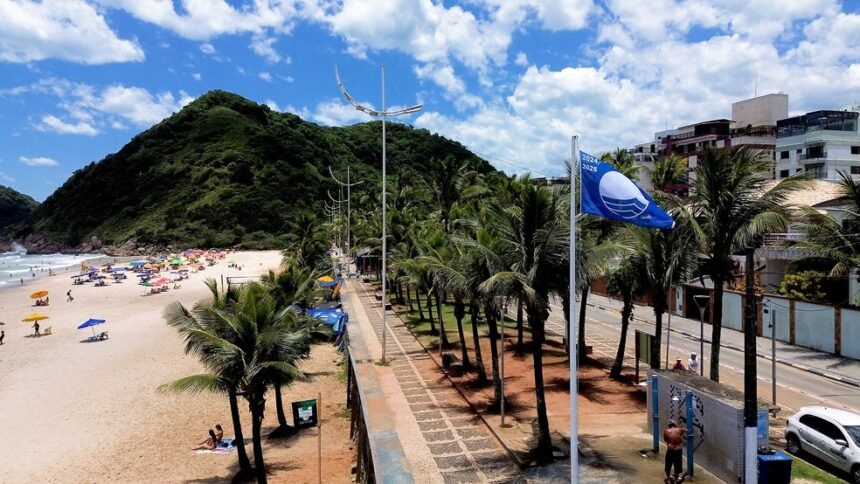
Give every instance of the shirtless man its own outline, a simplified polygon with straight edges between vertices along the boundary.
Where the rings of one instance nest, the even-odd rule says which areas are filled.
[[[682,472],[682,451],[686,430],[684,427],[678,427],[674,420],[669,420],[667,427],[663,433],[663,437],[668,449],[666,453],[664,470],[666,475],[663,483],[678,483],[683,482],[683,476],[679,481],[678,477]],[[674,475],[670,475],[670,471],[674,466]]]

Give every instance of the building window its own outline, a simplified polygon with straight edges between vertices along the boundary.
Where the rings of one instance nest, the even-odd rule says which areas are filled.
[[[798,148],[796,151],[797,154],[801,154],[802,152],[802,148]]]
[[[781,151],[780,154],[780,159],[788,159],[789,157],[789,151]]]
[[[860,146],[851,146],[851,154],[854,155],[860,155]]]
[[[860,175],[860,166],[851,166],[850,169],[851,175]]]
[[[789,170],[781,170],[780,173],[780,178],[785,178],[789,177]]]

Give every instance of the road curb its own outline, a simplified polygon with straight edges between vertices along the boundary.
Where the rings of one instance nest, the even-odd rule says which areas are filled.
[[[858,388],[860,388],[860,381],[855,380],[821,370],[788,360],[777,358],[776,361],[781,364],[844,384]],[[617,309],[597,304],[587,303],[587,305],[601,310],[621,314]],[[671,329],[670,331],[680,334],[689,338],[698,340],[699,337],[685,330]],[[720,343],[721,347],[728,348],[740,352],[745,352],[742,347],[732,344]],[[641,323],[653,326],[656,323],[636,317],[631,318]],[[769,354],[756,351],[757,356],[766,360],[773,360]],[[704,342],[711,345],[711,340],[706,338]]]

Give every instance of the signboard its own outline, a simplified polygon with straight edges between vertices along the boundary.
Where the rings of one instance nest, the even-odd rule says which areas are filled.
[[[640,361],[650,364],[651,358],[653,336],[647,333],[637,330],[635,331],[637,352],[636,358]]]
[[[317,400],[304,400],[306,401],[292,402],[292,410],[294,418],[294,426],[297,428],[303,428],[316,426],[318,421],[318,404]]]

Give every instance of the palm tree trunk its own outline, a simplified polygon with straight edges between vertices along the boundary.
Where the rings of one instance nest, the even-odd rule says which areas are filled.
[[[409,313],[415,312],[414,311],[414,309],[412,301],[411,292],[411,283],[407,282],[406,287],[406,296],[407,302],[409,309]]]
[[[478,325],[478,313],[479,309],[473,298],[470,302],[470,320],[472,328],[472,335],[474,340],[475,348],[476,369],[478,378],[477,382],[480,386],[486,384],[488,380],[487,377],[482,356]]]
[[[439,324],[441,336],[441,343],[443,347],[451,346],[450,345],[444,325],[444,320],[442,310],[442,306],[441,302],[442,298],[441,293],[437,291],[435,295]]]
[[[521,351],[523,347],[524,320],[523,311],[523,301],[522,297],[518,297],[517,318],[517,345],[518,351]]]
[[[427,303],[426,307],[427,309],[430,323],[430,327],[431,331],[435,333],[436,329],[434,321],[432,303],[432,297],[431,292],[428,292],[426,301]]]
[[[274,388],[275,392],[275,398],[277,418],[280,426],[287,429],[288,425],[283,407],[282,399],[281,386],[280,384],[275,384]]]
[[[424,321],[425,319],[424,315],[423,308],[421,301],[420,293],[416,287],[416,300],[419,316],[419,321]]]
[[[502,399],[501,380],[499,365],[499,357],[497,345],[498,333],[498,329],[496,319],[492,309],[488,304],[485,308],[485,316],[488,325],[492,365],[493,380],[494,386],[494,395],[495,401],[494,406],[500,405]]]
[[[633,310],[633,304],[632,297],[626,295],[623,297],[624,301],[624,305],[622,311],[621,332],[619,344],[614,362],[610,372],[610,377],[616,379],[620,377],[626,348],[626,342],[630,318]]]
[[[461,360],[464,368],[468,368],[471,367],[466,341],[463,328],[462,321],[465,315],[464,303],[463,302],[462,297],[455,295],[454,302],[455,307],[454,310],[454,315],[455,315],[461,351]]]
[[[578,327],[578,335],[577,347],[578,361],[583,361],[586,357],[585,330],[586,312],[588,295],[589,293],[589,288],[587,285],[582,291],[580,303],[580,309]]]
[[[723,307],[723,282],[714,280],[714,291],[713,296],[711,321],[712,327],[711,349],[710,370],[710,379],[719,383],[719,362],[722,319]]]
[[[246,451],[242,429],[240,415],[238,407],[237,397],[234,389],[231,389],[228,394],[231,415],[234,433],[235,445],[239,462],[240,473],[248,473],[253,470]]]
[[[539,463],[544,464],[549,463],[553,461],[552,445],[549,428],[543,376],[542,348],[544,337],[544,324],[541,318],[529,310],[529,323],[532,330],[532,335],[535,389],[536,397],[536,406],[538,421],[538,445],[536,455]]]
[[[263,404],[259,403],[251,404],[252,424],[253,451],[255,460],[254,462],[255,472],[258,484],[266,484],[267,480],[266,469],[263,457],[263,453],[261,436],[261,432],[263,416]]]

